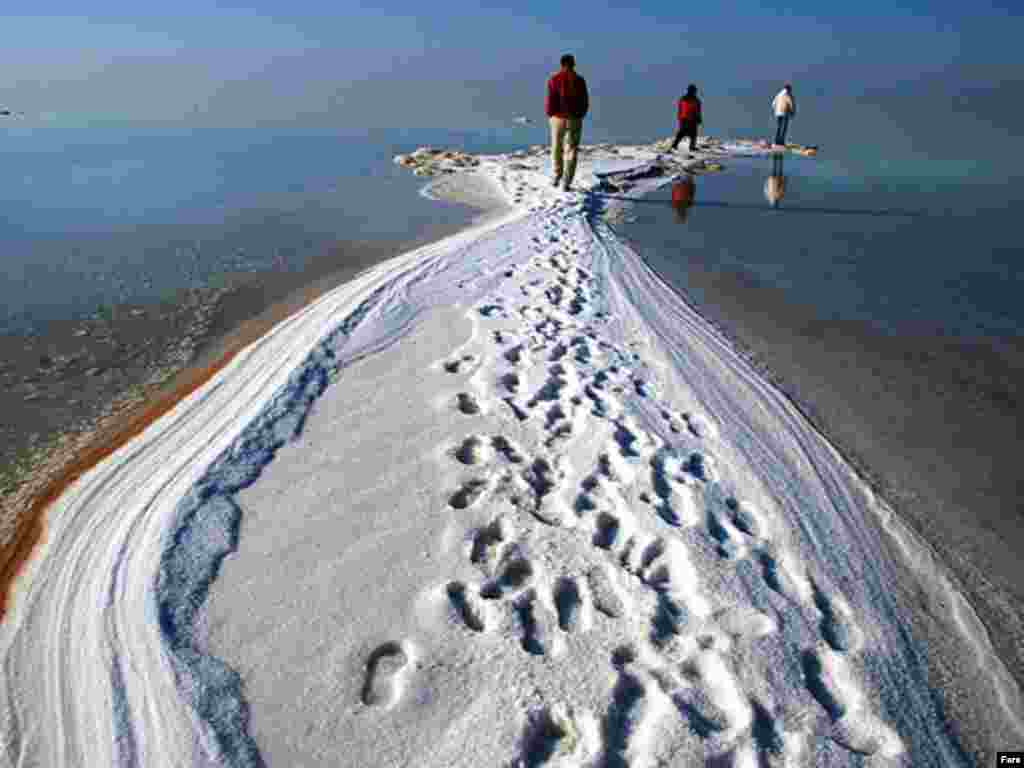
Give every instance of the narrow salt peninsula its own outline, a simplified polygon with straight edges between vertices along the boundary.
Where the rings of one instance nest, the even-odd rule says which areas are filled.
[[[427,174],[451,169],[427,194],[500,200],[507,206],[468,231],[381,264],[278,325],[166,416],[74,484],[48,511],[46,539],[22,575],[0,630],[2,765],[89,766],[728,766],[965,765],[1024,741],[1019,695],[972,612],[925,550],[801,414],[615,234],[614,222],[630,201],[686,171],[703,172],[760,149],[747,143],[715,143],[685,162],[661,154],[659,146],[587,148],[578,174],[586,194],[551,189],[542,150],[477,158],[426,152],[407,162]]]

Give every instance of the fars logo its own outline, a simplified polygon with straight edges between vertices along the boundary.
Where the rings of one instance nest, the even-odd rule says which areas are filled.
[[[1018,751],[1011,752],[997,752],[996,766],[1020,766],[1024,767],[1024,752]]]

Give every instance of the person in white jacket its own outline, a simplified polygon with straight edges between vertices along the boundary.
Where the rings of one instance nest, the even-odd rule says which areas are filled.
[[[772,106],[777,122],[777,130],[774,145],[784,146],[789,122],[796,112],[791,83],[786,83],[783,89],[773,99]]]

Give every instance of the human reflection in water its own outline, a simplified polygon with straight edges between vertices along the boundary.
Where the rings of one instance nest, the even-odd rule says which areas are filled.
[[[687,175],[672,185],[671,196],[672,205],[678,216],[680,222],[685,222],[687,218],[689,211],[694,201],[696,188],[695,177],[691,175]]]
[[[772,159],[772,170],[771,175],[767,178],[764,189],[764,194],[766,199],[773,208],[777,207],[785,193],[785,179],[783,168],[784,153],[774,153]]]

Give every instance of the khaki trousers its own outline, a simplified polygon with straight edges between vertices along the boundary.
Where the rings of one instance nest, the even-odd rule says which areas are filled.
[[[569,118],[551,117],[549,121],[551,130],[552,154],[552,165],[556,179],[563,179],[563,183],[567,186],[571,185],[576,170],[578,149],[581,140],[582,128],[582,119],[576,118]],[[563,144],[569,144],[564,153],[564,167],[563,164]]]

